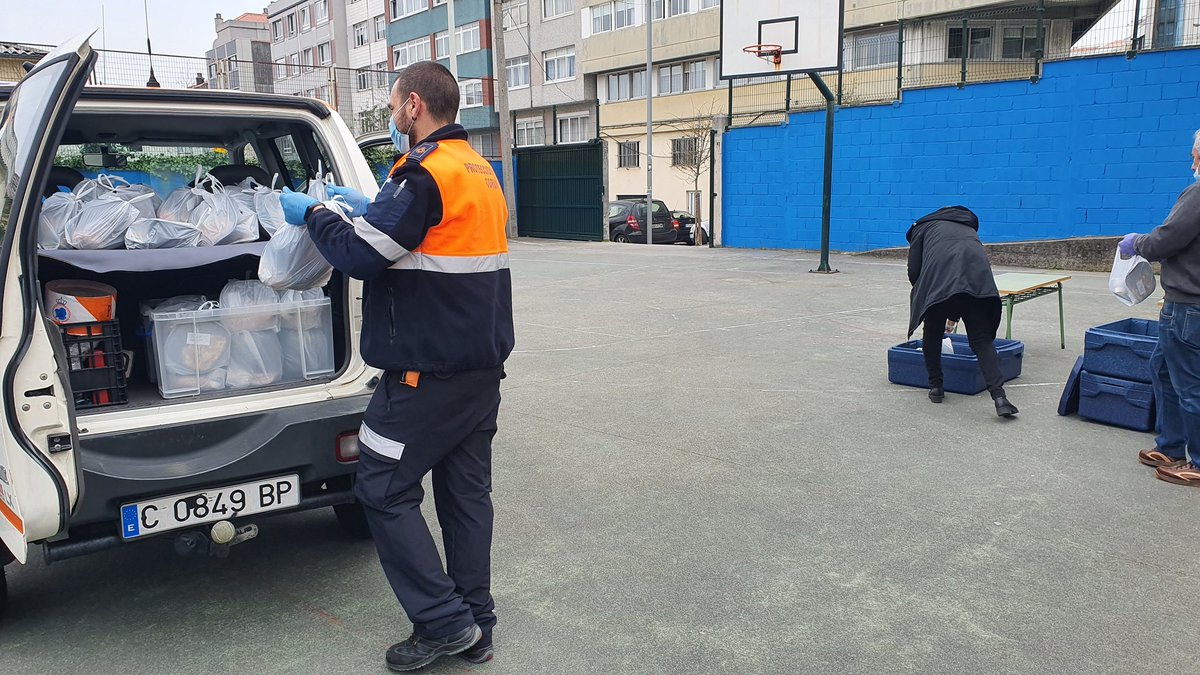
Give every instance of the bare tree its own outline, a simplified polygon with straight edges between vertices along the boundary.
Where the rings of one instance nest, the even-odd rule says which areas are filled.
[[[700,192],[700,179],[708,173],[712,151],[711,134],[713,113],[712,103],[697,110],[698,116],[684,119],[680,117],[667,125],[680,134],[672,142],[672,167],[689,181],[694,191]],[[698,233],[704,230],[700,227],[702,213],[698,207],[693,214],[696,220],[695,227]],[[695,243],[700,244],[700,236]]]

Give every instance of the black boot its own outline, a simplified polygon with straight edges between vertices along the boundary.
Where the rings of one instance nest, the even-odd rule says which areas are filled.
[[[494,655],[492,639],[490,634],[484,634],[482,638],[474,645],[461,653],[457,656],[475,664],[482,664],[492,660]]]
[[[1009,402],[1005,395],[1002,394],[994,398],[994,402],[997,415],[1003,417],[1013,417],[1019,412],[1016,406]]]
[[[943,387],[939,385],[929,388],[928,396],[932,403],[942,403],[944,399],[944,391]]]
[[[391,647],[386,654],[386,665],[391,670],[401,672],[415,670],[425,666],[442,656],[458,654],[472,647],[482,636],[482,631],[476,624],[443,638],[426,638],[415,633],[406,640]]]

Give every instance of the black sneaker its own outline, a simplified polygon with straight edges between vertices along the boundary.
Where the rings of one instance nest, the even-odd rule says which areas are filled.
[[[1001,417],[1013,417],[1019,412],[1016,406],[1009,402],[1005,396],[999,396],[994,399],[997,415]]]
[[[422,668],[442,656],[458,654],[468,649],[481,639],[482,631],[476,624],[444,638],[426,638],[415,633],[406,640],[391,647],[386,654],[386,665],[391,671],[404,672]]]
[[[466,650],[458,654],[459,657],[464,659],[469,662],[476,664],[482,664],[492,660],[494,656],[494,653],[491,636],[485,634],[478,642]]]

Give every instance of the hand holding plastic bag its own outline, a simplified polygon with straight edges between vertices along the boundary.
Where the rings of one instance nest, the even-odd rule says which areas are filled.
[[[1134,255],[1128,258],[1123,258],[1119,248],[1114,257],[1114,261],[1108,284],[1109,290],[1125,305],[1132,306],[1144,301],[1156,290],[1156,283],[1150,262],[1138,255]]]
[[[304,290],[321,287],[328,283],[333,269],[317,248],[305,226],[291,226],[277,230],[265,247],[260,262],[258,279],[274,290]],[[326,207],[339,214],[349,223],[346,213],[350,208],[342,201],[331,200],[324,203]]]

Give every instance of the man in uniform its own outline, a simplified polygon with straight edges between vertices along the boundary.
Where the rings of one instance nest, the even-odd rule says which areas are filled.
[[[364,508],[386,577],[415,628],[412,637],[388,649],[385,663],[394,671],[419,669],[443,655],[459,654],[476,664],[491,660],[494,602],[490,592],[490,555],[493,521],[491,490],[491,443],[496,430],[503,365],[514,344],[510,272],[505,228],[508,215],[504,196],[491,166],[470,147],[464,127],[453,123],[459,106],[459,85],[446,67],[422,61],[398,73],[389,100],[393,141],[401,152],[413,146],[394,166],[374,202],[350,188],[328,188],[348,203],[353,223],[304,194],[285,191],[281,199],[287,222],[306,226],[320,252],[337,270],[366,282],[361,350],[367,363],[384,371],[360,428],[356,495]],[[446,556],[445,569],[421,512],[423,477],[430,472]]]

